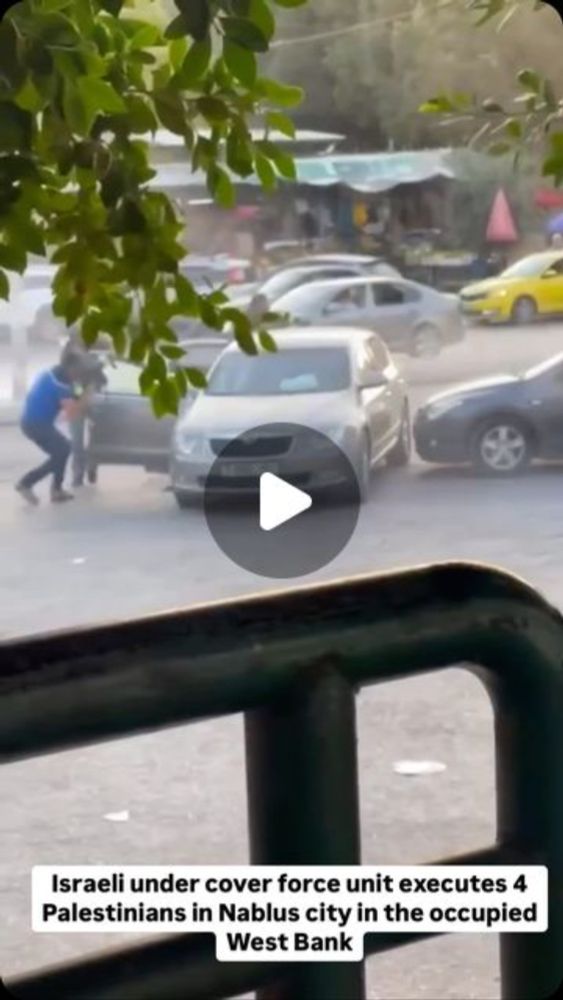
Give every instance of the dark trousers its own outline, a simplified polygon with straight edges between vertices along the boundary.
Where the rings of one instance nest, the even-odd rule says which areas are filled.
[[[40,465],[29,472],[21,479],[20,484],[29,489],[52,473],[54,488],[61,488],[63,483],[67,463],[71,448],[69,440],[52,425],[44,424],[27,424],[22,424],[22,430],[26,437],[34,443],[48,455],[48,459]]]
[[[70,425],[70,429],[72,452],[72,467],[73,485],[78,485],[82,484],[86,470],[86,446],[85,442],[86,420],[85,414],[71,421]]]

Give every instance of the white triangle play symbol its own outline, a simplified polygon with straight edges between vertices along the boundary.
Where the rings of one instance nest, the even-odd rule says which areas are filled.
[[[260,478],[260,528],[265,531],[270,531],[297,516],[312,506],[312,499],[308,494],[285,481],[272,473],[263,473]]]

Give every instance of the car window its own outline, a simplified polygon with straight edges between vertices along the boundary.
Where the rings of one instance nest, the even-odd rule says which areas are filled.
[[[554,272],[559,275],[563,275],[563,257],[551,264],[547,270],[550,272]]]
[[[324,311],[333,314],[342,311],[343,313],[355,308],[362,309],[365,307],[366,293],[365,284],[347,286],[336,293],[327,303]]]
[[[265,354],[253,357],[237,352],[229,352],[218,362],[211,375],[206,394],[213,396],[269,396],[341,391],[350,385],[350,364],[347,349],[339,347],[332,348],[315,348],[285,349],[274,355]]]
[[[396,284],[389,282],[380,282],[371,284],[371,292],[374,304],[378,306],[399,305],[403,304],[406,300],[405,290]]]
[[[139,381],[140,368],[135,365],[124,362],[108,363],[104,368],[104,372],[107,382],[104,390],[109,393],[132,395],[140,395]]]

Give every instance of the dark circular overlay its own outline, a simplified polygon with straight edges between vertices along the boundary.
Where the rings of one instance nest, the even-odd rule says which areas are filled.
[[[332,561],[348,543],[356,527],[360,506],[360,491],[353,460],[327,435],[303,425],[277,423],[261,425],[229,439],[212,441],[217,456],[207,476],[204,498],[204,509],[209,529],[216,543],[226,556],[243,569],[265,577],[280,579],[305,576],[317,571]],[[311,507],[267,532],[260,525],[260,478],[268,473],[310,495],[312,502]]]

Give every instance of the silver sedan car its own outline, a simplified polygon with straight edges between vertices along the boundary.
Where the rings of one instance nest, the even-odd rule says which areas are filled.
[[[380,338],[372,333],[347,329],[306,331],[292,330],[276,333],[277,352],[248,357],[234,343],[225,350],[208,374],[208,386],[177,424],[173,439],[170,480],[179,507],[189,506],[192,498],[210,489],[225,495],[253,493],[261,475],[268,472],[284,477],[310,491],[346,486],[334,481],[333,470],[327,467],[326,451],[311,445],[310,429],[326,435],[341,449],[355,473],[361,499],[367,498],[372,470],[382,458],[395,467],[408,463],[411,445],[409,409],[405,384]],[[294,430],[296,425],[305,429],[301,435]],[[270,432],[268,425],[275,425],[276,432]],[[289,429],[281,433],[280,424]]]
[[[347,326],[371,330],[378,333],[392,351],[409,354],[415,357],[432,357],[437,355],[443,346],[461,341],[466,333],[458,296],[439,292],[429,287],[401,278],[363,276],[354,278],[312,282],[287,292],[271,304],[272,311],[287,316],[290,323],[302,326]]]

